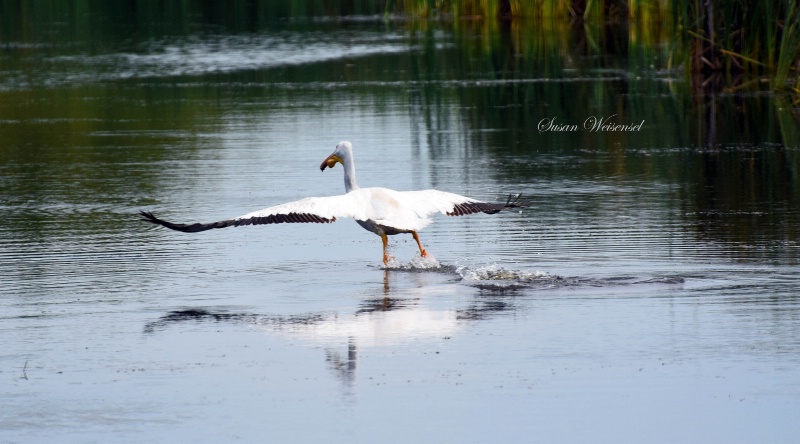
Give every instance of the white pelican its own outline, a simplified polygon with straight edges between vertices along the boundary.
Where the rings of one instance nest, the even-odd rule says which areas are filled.
[[[343,141],[336,145],[334,152],[324,160],[320,166],[321,171],[341,163],[343,167],[346,194],[326,197],[311,197],[266,208],[234,218],[210,223],[177,224],[160,219],[149,212],[140,211],[143,220],[175,230],[190,233],[233,226],[286,223],[331,223],[342,217],[353,218],[362,227],[380,236],[383,243],[383,261],[386,266],[391,257],[387,252],[388,236],[403,233],[410,233],[417,243],[422,257],[429,257],[422,245],[417,232],[432,222],[429,217],[438,212],[451,216],[458,216],[481,212],[493,215],[506,208],[521,207],[516,202],[519,196],[509,198],[505,204],[487,203],[464,196],[432,189],[417,191],[397,191],[380,187],[360,188],[356,183],[353,151],[351,142]]]

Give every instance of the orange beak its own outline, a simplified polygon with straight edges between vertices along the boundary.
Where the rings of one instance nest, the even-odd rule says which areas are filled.
[[[324,160],[320,166],[320,170],[323,171],[326,167],[331,168],[333,168],[337,162],[341,163],[342,161],[340,157],[334,154],[333,154]]]

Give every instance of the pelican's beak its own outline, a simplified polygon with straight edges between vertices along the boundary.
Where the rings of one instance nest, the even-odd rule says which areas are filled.
[[[324,160],[320,166],[320,170],[323,171],[326,167],[331,168],[333,168],[337,162],[342,163],[342,159],[338,156],[334,154],[333,154]]]

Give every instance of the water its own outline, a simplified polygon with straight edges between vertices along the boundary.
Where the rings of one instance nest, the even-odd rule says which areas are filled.
[[[531,54],[509,51],[502,40],[487,46],[471,29],[416,30],[367,18],[358,21],[308,20],[248,32],[194,31],[129,39],[117,34],[64,38],[12,36],[3,41],[0,112],[0,388],[5,406],[0,413],[0,442],[219,441],[576,442],[794,442],[800,434],[796,419],[800,403],[800,323],[796,122],[779,97],[749,94],[693,98],[678,73],[640,67],[639,53],[599,63],[591,57],[538,65]],[[522,210],[457,218],[441,216],[420,234],[432,260],[421,259],[410,236],[391,237],[392,267],[382,267],[380,239],[347,219],[331,224],[257,226],[183,234],[144,224],[135,214],[143,209],[177,222],[215,221],[286,201],[344,192],[340,167],[320,173],[318,165],[341,139],[354,142],[359,183],[405,190],[435,188],[501,202],[511,193],[522,193]],[[620,122],[646,121],[641,132],[539,131],[538,122],[553,116],[567,124],[615,114]]]

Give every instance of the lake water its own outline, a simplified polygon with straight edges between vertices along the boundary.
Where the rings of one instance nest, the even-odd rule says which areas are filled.
[[[668,44],[632,45],[622,55],[548,40],[539,47],[533,29],[487,30],[479,25],[417,24],[364,17],[291,20],[241,31],[196,21],[175,32],[114,17],[45,18],[3,32],[0,71],[0,442],[376,442],[796,442],[800,437],[800,156],[796,114],[781,96],[752,92],[697,95],[681,72],[667,70]],[[404,190],[435,188],[496,202],[521,192],[524,208],[495,215],[441,216],[420,235],[433,260],[422,260],[410,235],[390,237],[394,266],[382,266],[380,239],[351,221],[231,228],[195,234],[173,232],[139,221],[139,209],[179,222],[212,222],[283,202],[344,192],[341,167],[319,172],[319,165],[341,139],[354,142],[359,184]],[[591,117],[633,126],[642,122],[640,130],[592,131],[582,126]]]

